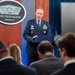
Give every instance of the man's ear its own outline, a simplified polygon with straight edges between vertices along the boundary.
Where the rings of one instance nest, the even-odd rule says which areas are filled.
[[[66,49],[64,48],[62,48],[63,54],[65,57],[67,54]]]
[[[7,48],[9,56],[10,54],[11,56],[10,50],[11,49]]]
[[[54,53],[54,51],[53,49],[52,55],[56,55]]]
[[[41,59],[45,56],[42,54],[38,51],[39,58]]]
[[[38,51],[37,51],[40,58],[41,54],[39,51]]]
[[[38,56],[40,54],[39,50],[38,52],[37,50]]]

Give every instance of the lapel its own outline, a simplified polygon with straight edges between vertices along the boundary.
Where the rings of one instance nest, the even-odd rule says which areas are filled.
[[[35,28],[37,31],[41,31],[42,29],[44,24],[43,20],[41,20],[41,24],[40,28],[37,24],[36,19],[34,19],[34,24]]]
[[[42,30],[44,24],[43,20],[41,20],[41,24],[40,31]]]
[[[44,23],[42,19],[41,22],[41,27],[43,27]]]

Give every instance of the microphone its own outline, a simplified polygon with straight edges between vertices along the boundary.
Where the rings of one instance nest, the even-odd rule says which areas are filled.
[[[53,28],[55,30],[54,34],[55,32],[55,35],[57,35],[57,31],[55,27],[50,25],[51,30],[51,32]]]

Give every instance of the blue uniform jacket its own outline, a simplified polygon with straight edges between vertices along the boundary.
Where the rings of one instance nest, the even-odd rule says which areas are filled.
[[[27,41],[27,45],[26,50],[28,53],[36,53],[37,51],[36,52],[37,44],[32,43],[31,38],[35,35],[41,36],[46,35],[50,35],[50,26],[48,22],[44,20],[41,20],[41,26],[39,27],[36,22],[36,19],[33,19],[28,21],[23,34],[24,39]]]

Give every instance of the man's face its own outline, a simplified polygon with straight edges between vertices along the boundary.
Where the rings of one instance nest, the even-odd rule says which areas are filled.
[[[36,12],[36,18],[37,20],[41,20],[43,16],[44,12],[42,9],[37,9]]]

